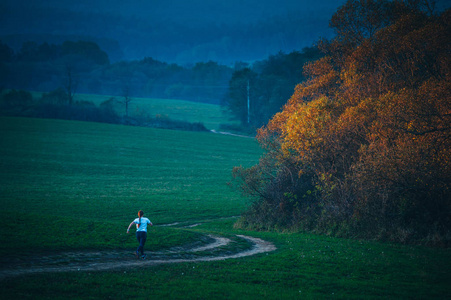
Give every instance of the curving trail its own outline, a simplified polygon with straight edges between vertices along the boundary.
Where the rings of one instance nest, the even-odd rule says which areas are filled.
[[[237,237],[244,239],[252,244],[251,249],[231,254],[223,254],[200,257],[184,258],[164,257],[163,254],[196,253],[214,250],[227,245],[230,243],[230,239],[224,237],[210,236],[213,240],[210,244],[200,247],[175,251],[157,252],[150,252],[147,260],[130,259],[130,251],[73,252],[67,252],[62,255],[43,256],[33,259],[32,266],[17,265],[8,269],[0,269],[0,280],[8,278],[30,274],[79,271],[100,271],[132,268],[138,266],[149,266],[162,264],[192,262],[199,262],[216,261],[251,256],[256,254],[274,251],[277,248],[271,243],[258,238],[241,235],[237,235]]]

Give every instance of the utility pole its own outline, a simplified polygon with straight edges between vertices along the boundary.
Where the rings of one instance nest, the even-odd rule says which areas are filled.
[[[247,86],[247,123],[250,124],[250,95],[249,97],[250,85],[249,81],[248,79]]]

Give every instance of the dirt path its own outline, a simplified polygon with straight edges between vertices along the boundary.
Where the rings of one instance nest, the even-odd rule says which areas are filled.
[[[226,246],[232,241],[228,238],[216,236],[210,236],[212,242],[204,246],[193,248],[185,248],[181,247],[181,249],[161,252],[148,252],[149,259],[143,260],[138,260],[128,251],[119,250],[115,251],[83,252],[67,252],[59,255],[39,256],[30,258],[26,263],[22,262],[10,264],[6,269],[0,269],[0,280],[7,278],[31,274],[39,273],[81,271],[99,271],[132,268],[138,266],[148,266],[173,263],[216,261],[251,256],[256,254],[274,251],[277,248],[271,243],[258,238],[241,235],[236,236],[247,241],[253,246],[250,249],[231,254],[215,254],[203,256],[197,256],[203,252],[217,250],[221,247]]]
[[[210,130],[212,133],[226,135],[234,136],[239,137],[250,138],[254,139],[256,137],[250,136],[235,134],[229,132],[225,132],[219,131],[219,132],[213,129],[214,130]]]

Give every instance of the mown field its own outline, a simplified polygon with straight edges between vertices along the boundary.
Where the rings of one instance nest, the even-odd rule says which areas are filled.
[[[135,217],[137,210],[143,209],[156,226],[151,228],[147,247],[150,253],[193,242],[210,233],[229,236],[241,234],[263,238],[274,243],[279,248],[274,252],[243,258],[213,262],[171,264],[111,271],[48,273],[9,278],[0,281],[0,298],[51,299],[83,298],[106,299],[258,299],[316,299],[320,298],[359,299],[449,299],[451,295],[451,254],[450,250],[342,239],[298,233],[276,233],[248,232],[232,229],[237,217],[250,201],[228,186],[233,166],[250,166],[258,161],[261,150],[254,139],[203,133],[187,132],[91,123],[17,118],[0,118],[0,202],[0,250],[2,266],[15,259],[25,259],[33,255],[93,249],[136,249],[135,236],[125,234],[127,226]],[[181,227],[190,224],[202,224],[190,229]],[[172,228],[160,225],[180,223]]]

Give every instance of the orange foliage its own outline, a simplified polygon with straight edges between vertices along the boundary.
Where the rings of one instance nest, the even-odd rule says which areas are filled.
[[[327,45],[329,55],[320,60],[305,66],[307,81],[297,86],[294,93],[282,111],[273,117],[266,127],[259,131],[259,140],[263,144],[276,140],[282,157],[289,158],[298,164],[299,176],[312,170],[317,175],[315,181],[319,191],[318,201],[324,206],[323,215],[332,215],[336,211],[344,211],[360,224],[359,230],[363,230],[365,221],[370,231],[378,228],[382,231],[388,231],[394,228],[408,228],[416,237],[431,234],[429,229],[434,228],[445,235],[451,231],[451,71],[451,33],[450,11],[443,12],[440,16],[428,16],[420,11],[408,12],[389,20],[385,15],[371,21],[371,27],[352,36],[352,43],[342,37]],[[359,5],[357,1],[349,1],[351,6]],[[334,22],[345,22],[337,17]],[[379,21],[385,25],[379,27]]]

